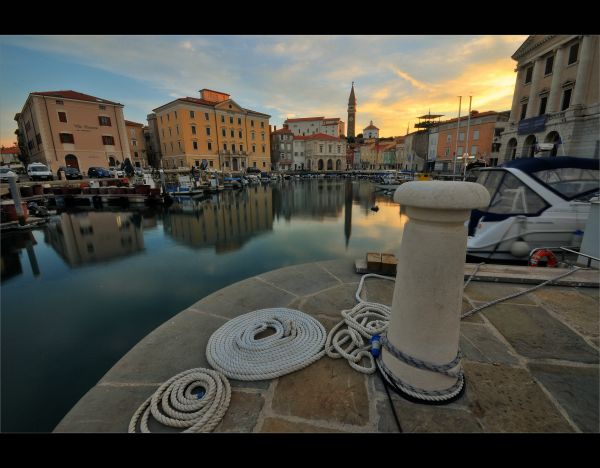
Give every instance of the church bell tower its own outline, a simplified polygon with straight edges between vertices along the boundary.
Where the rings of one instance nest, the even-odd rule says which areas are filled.
[[[357,103],[354,91],[354,82],[352,82],[352,86],[348,102],[348,113],[347,136],[355,138],[355,127],[356,107],[356,103]]]

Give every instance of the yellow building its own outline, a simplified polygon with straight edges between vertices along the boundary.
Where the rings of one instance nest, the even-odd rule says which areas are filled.
[[[145,143],[145,139],[143,131],[143,124],[125,120],[127,132],[127,138],[129,145],[131,157],[131,161],[134,167],[147,167],[148,163],[146,155]]]
[[[270,152],[269,115],[243,108],[231,99],[228,94],[202,88],[199,98],[186,97],[177,99],[155,109],[162,160],[162,168],[172,168],[198,166],[206,159],[208,168],[225,171],[244,171],[251,167],[270,171]]]

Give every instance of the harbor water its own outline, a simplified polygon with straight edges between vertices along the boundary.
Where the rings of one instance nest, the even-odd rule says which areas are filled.
[[[202,199],[180,199],[167,208],[84,210],[60,212],[44,227],[33,231],[2,235],[1,331],[2,397],[1,428],[3,432],[50,432],[83,395],[130,349],[146,335],[171,317],[208,294],[243,279],[288,265],[332,259],[362,257],[369,251],[397,253],[405,217],[390,196],[378,195],[373,184],[363,181],[313,179],[285,181],[216,194]]]

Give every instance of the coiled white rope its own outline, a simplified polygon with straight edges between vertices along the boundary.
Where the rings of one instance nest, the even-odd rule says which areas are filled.
[[[134,414],[130,422],[128,430],[131,433],[136,432],[137,423],[141,416],[140,426],[141,432],[149,433],[148,422],[150,413],[159,422],[167,426],[179,428],[188,428],[184,432],[210,432],[219,424],[229,406],[231,395],[231,388],[227,379],[220,373],[210,369],[200,368],[194,368],[176,375],[161,385],[152,396],[143,403]],[[204,390],[204,395],[199,397],[193,392],[198,389]]]
[[[212,334],[206,347],[206,356],[210,365],[232,379],[248,381],[271,379],[304,368],[324,356],[323,346],[326,340],[326,330],[318,320],[300,311],[286,308],[272,308],[258,310],[239,316],[227,322]],[[275,333],[258,340],[255,336],[268,329],[274,329]]]
[[[391,311],[390,307],[379,303],[364,301],[360,295],[366,278],[378,278],[395,281],[395,277],[385,276],[371,273],[362,276],[355,295],[358,304],[349,310],[342,310],[342,320],[331,329],[327,337],[325,348],[328,356],[335,359],[340,358],[346,359],[351,367],[362,373],[371,374],[377,370],[374,358],[370,351],[371,347],[371,338],[384,332],[389,322]],[[368,365],[361,365],[361,361],[365,358],[369,360]]]

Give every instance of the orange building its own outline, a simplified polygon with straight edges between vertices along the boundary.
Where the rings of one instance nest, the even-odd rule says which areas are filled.
[[[208,168],[226,171],[244,171],[251,166],[270,171],[270,136],[269,115],[243,108],[230,98],[229,94],[202,88],[199,98],[186,97],[177,99],[155,109],[162,160],[163,168],[172,168],[198,166],[205,160]]]
[[[494,137],[494,130],[497,122],[508,120],[508,112],[501,112],[489,111],[480,113],[474,110],[469,121],[468,116],[460,117],[460,125],[457,118],[440,123],[436,128],[438,134],[436,162],[436,170],[453,171],[454,156],[463,157],[465,153],[479,160],[484,160],[488,158],[492,150],[492,145]]]
[[[131,156],[127,142],[126,131],[122,104],[71,90],[38,92],[30,93],[20,113],[15,115],[29,162],[40,162],[48,165],[54,173],[61,166],[69,166],[79,168],[83,173],[93,166],[108,167],[110,160],[123,161]]]
[[[143,131],[143,124],[125,120],[125,123],[127,131],[127,136],[131,157],[132,164],[136,167],[147,167],[148,165],[145,146],[145,139]]]

